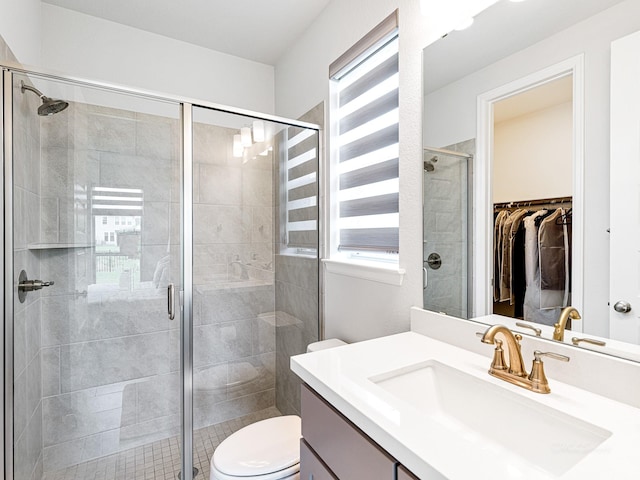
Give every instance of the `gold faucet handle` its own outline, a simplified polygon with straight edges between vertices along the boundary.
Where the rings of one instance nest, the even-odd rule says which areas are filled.
[[[599,346],[606,346],[606,342],[589,338],[584,338],[572,337],[571,341],[573,345],[578,345],[582,342],[591,344]]]
[[[547,356],[547,357],[566,362],[570,362],[570,357],[552,352],[542,352],[538,350],[534,351],[534,359],[541,362],[540,357],[543,356]]]
[[[528,378],[531,382],[531,388],[534,392],[541,393],[550,393],[549,385],[544,370],[544,366],[541,357],[544,356],[566,362],[570,361],[570,357],[552,352],[543,352],[536,350],[534,353],[534,359],[531,372]]]
[[[522,322],[516,322],[516,326],[529,329],[533,331],[537,337],[541,337],[542,331],[541,329],[533,326],[529,324]]]

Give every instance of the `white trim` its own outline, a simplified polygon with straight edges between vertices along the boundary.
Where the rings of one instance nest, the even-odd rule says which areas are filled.
[[[350,261],[349,262],[330,259],[321,259],[327,272],[340,275],[373,281],[380,283],[398,286],[402,285],[405,269],[399,268],[393,263],[388,267],[378,262],[372,262],[370,263]]]
[[[493,133],[493,103],[565,76],[573,75],[573,183],[572,228],[573,237],[572,254],[572,305],[582,312],[584,300],[583,255],[584,233],[584,56],[580,54],[480,95],[477,100],[477,149],[474,165],[474,205],[473,226],[476,233],[473,264],[472,318],[491,314],[493,306],[492,301],[493,251],[492,184]],[[576,322],[577,331],[582,331],[582,322]]]

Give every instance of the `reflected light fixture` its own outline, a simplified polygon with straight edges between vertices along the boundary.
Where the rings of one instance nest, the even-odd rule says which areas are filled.
[[[241,135],[236,133],[233,137],[233,157],[238,158],[242,157],[243,153],[243,146],[241,140]]]
[[[263,121],[259,120],[254,120],[253,123],[253,138],[254,142],[264,142],[265,140],[265,126]]]
[[[243,147],[249,147],[252,145],[252,141],[251,128],[249,127],[243,127],[242,126],[240,135],[241,139],[241,143]]]

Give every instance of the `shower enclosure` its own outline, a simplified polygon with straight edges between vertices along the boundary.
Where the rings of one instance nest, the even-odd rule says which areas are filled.
[[[318,141],[320,117],[311,112],[308,121],[294,121],[221,107],[7,68],[3,68],[4,212],[4,411],[5,478],[9,480],[97,478],[108,479],[192,479],[208,478],[208,463],[213,449],[228,433],[246,423],[273,415],[298,413],[298,384],[289,370],[289,357],[319,338],[318,265]]]
[[[471,140],[444,148],[423,148],[423,270],[424,276],[423,305],[425,309],[444,313],[460,318],[469,318],[470,301],[468,297],[470,277],[471,235],[470,207],[473,151],[475,150],[475,141]]]

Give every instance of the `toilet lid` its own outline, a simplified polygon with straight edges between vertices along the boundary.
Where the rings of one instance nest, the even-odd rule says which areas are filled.
[[[213,460],[216,469],[225,474],[240,477],[263,475],[285,469],[299,463],[301,430],[300,416],[292,415],[266,419],[247,426],[237,431],[222,442],[214,451]]]

